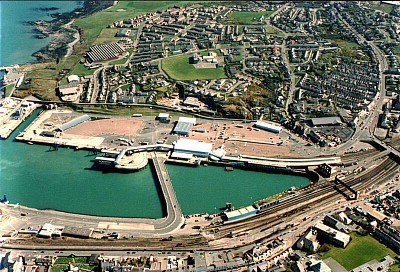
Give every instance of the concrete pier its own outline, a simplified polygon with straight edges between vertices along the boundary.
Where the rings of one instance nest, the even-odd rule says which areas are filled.
[[[30,106],[24,107],[23,106],[25,100],[21,100],[16,106],[13,110],[11,110],[1,118],[0,131],[0,138],[4,139],[8,138],[13,131],[23,122],[31,115],[38,106],[37,104],[34,104]],[[16,119],[12,118],[12,115],[22,108],[23,108],[23,110],[20,116]]]
[[[156,152],[152,152],[150,156],[154,166],[157,176],[159,182],[162,189],[166,204],[167,216],[163,224],[162,228],[163,232],[171,232],[176,229],[180,227],[184,222],[184,218],[182,213],[174,190],[171,181],[164,163],[165,158],[159,156]]]

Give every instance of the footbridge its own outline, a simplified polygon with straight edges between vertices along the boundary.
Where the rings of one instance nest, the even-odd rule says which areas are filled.
[[[161,144],[155,144],[153,145],[147,145],[131,147],[126,148],[120,151],[114,162],[115,164],[119,164],[123,156],[128,152],[132,152],[133,153],[138,152],[142,152],[161,151],[169,151],[173,149],[173,145]]]
[[[156,152],[152,152],[150,156],[154,166],[157,176],[159,182],[164,196],[167,214],[164,222],[158,226],[157,226],[156,230],[165,232],[169,233],[178,228],[184,223],[184,219],[183,215],[169,176],[166,168],[164,162],[166,157],[160,157]]]

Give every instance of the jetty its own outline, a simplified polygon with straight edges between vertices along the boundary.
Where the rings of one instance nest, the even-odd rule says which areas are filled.
[[[157,175],[157,178],[160,184],[164,197],[166,204],[167,216],[162,225],[158,227],[165,232],[171,232],[176,229],[180,227],[184,222],[184,218],[180,207],[167,170],[165,166],[165,156],[161,155],[156,152],[150,153],[150,157]]]
[[[0,71],[7,71],[7,70],[20,68],[21,67],[17,64],[9,66],[0,66]]]
[[[8,138],[13,131],[24,121],[31,115],[38,106],[38,105],[31,102],[28,102],[24,100],[15,100],[15,104],[10,108],[8,110],[1,119],[0,130],[0,138],[4,139]]]

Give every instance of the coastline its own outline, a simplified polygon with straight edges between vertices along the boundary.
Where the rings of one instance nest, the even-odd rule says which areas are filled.
[[[74,44],[80,40],[80,29],[73,26],[74,20],[91,15],[96,12],[106,9],[112,6],[114,2],[112,1],[98,1],[100,0],[91,1],[85,0],[82,6],[77,8],[70,12],[53,14],[54,19],[46,21],[41,20],[26,22],[34,27],[34,31],[38,34],[36,38],[39,39],[50,37],[51,39],[48,45],[33,53],[32,56],[36,58],[36,63],[45,62],[66,56],[68,56],[72,53]]]

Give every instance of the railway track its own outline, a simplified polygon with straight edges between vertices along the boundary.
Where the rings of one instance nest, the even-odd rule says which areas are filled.
[[[374,156],[381,152],[382,151],[377,150],[373,149],[375,150],[369,150],[357,152],[356,153],[346,154],[340,157],[343,163],[347,163],[359,160],[364,160],[364,159],[369,157]]]
[[[229,222],[223,225],[205,228],[206,231],[215,232],[215,239],[226,237],[232,234],[252,231],[258,229],[265,230],[281,223],[282,217],[291,213],[296,213],[308,207],[334,198],[338,193],[334,188],[334,184],[328,183],[322,187],[304,193],[294,198],[275,205],[263,211],[252,217],[237,221]],[[386,156],[384,160],[380,162],[378,166],[360,176],[351,178],[345,181],[347,185],[358,191],[370,188],[373,185],[386,180],[395,174],[398,168],[398,164],[390,158]]]
[[[390,146],[398,150],[400,149],[400,138],[392,138],[391,142],[388,144]]]

